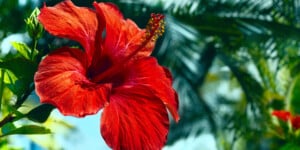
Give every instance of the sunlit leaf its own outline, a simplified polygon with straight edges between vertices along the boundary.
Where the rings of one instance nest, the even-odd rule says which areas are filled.
[[[32,49],[27,46],[27,44],[19,42],[13,42],[11,43],[14,48],[25,58],[28,60],[32,60],[38,55],[38,51],[36,49]]]
[[[292,84],[291,85],[289,89],[289,93],[287,97],[288,106],[289,106],[291,112],[295,113],[296,114],[300,114],[300,106],[299,108],[300,104],[300,75],[299,75],[295,77]]]
[[[36,64],[31,61],[24,58],[21,58],[17,57],[19,58],[14,58],[1,61],[0,62],[0,68],[2,68],[7,69],[6,73],[6,77],[8,77],[4,79],[9,82],[8,86],[18,97],[27,92],[30,85],[33,81],[33,77],[35,72],[37,68],[37,64]]]
[[[14,48],[24,57],[29,60],[30,60],[30,53],[31,49],[24,43],[17,42],[13,42],[11,43]]]
[[[21,126],[21,127],[9,130],[1,135],[2,137],[5,136],[15,134],[50,134],[51,132],[50,130],[44,127],[35,125],[23,125],[25,126]]]

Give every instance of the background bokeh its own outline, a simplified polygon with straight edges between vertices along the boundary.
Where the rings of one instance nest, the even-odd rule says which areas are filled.
[[[169,68],[172,72],[174,80],[173,84],[179,95],[181,120],[177,124],[172,120],[167,144],[164,150],[213,150],[217,149],[224,150],[236,149],[259,150],[279,149],[287,150],[294,146],[300,148],[296,132],[294,140],[281,132],[282,123],[271,116],[271,111],[285,109],[296,115],[300,113],[300,97],[299,93],[300,81],[299,73],[300,69],[300,0],[109,0],[117,5],[121,10],[126,18],[132,19],[141,27],[145,27],[151,13],[163,13],[166,17],[166,29],[164,35],[157,42],[156,48],[152,55],[158,58],[160,64]],[[42,125],[51,129],[56,134],[27,136],[23,135],[15,135],[0,140],[5,149],[24,149],[29,150],[52,149],[80,150],[109,149],[101,138],[99,128],[99,124],[101,113],[81,119],[63,116],[55,109],[48,120]],[[26,30],[24,19],[28,17],[35,7],[41,8],[44,2],[48,6],[53,6],[62,0],[0,0],[0,44],[1,60],[16,55],[16,51],[11,45],[10,41],[21,41],[32,45]],[[45,32],[38,42],[37,49],[43,49],[45,54],[57,47],[64,45],[79,45],[71,41],[54,37]],[[26,112],[39,104],[38,98],[33,91],[22,108]],[[91,7],[94,0],[72,0],[76,5],[81,6]],[[14,99],[14,95],[6,93],[7,106]],[[293,132],[287,135],[294,136]],[[19,124],[26,122],[21,120]]]

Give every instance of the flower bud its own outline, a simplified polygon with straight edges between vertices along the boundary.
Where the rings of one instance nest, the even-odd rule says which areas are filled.
[[[27,32],[28,30],[29,36],[33,39],[38,39],[42,36],[43,28],[43,27],[39,22],[37,18],[37,16],[38,16],[40,12],[38,8],[35,8],[31,14],[26,20],[25,18],[26,28]]]

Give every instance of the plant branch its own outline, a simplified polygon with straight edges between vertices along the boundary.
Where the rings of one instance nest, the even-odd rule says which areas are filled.
[[[8,114],[5,118],[0,121],[0,127],[1,127],[7,123],[9,122],[13,122],[15,118],[12,114]]]

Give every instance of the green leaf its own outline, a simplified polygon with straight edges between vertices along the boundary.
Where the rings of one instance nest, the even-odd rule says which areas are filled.
[[[4,79],[5,84],[13,84],[19,79],[9,70],[5,70]]]
[[[300,149],[300,145],[299,145],[295,143],[290,142],[290,143],[285,144],[284,146],[279,149],[281,150],[299,150]]]
[[[11,43],[14,48],[23,56],[27,59],[30,60],[30,53],[31,49],[24,43],[18,42],[13,42]]]
[[[38,54],[38,50],[36,49],[32,49],[27,46],[27,44],[19,42],[13,42],[11,43],[14,48],[25,58],[29,60],[33,60]]]
[[[287,97],[289,108],[291,112],[296,114],[300,114],[300,107],[299,109],[300,103],[300,75],[299,75],[295,77],[289,89],[289,92]]]
[[[53,105],[47,104],[43,104],[33,109],[27,114],[27,118],[33,121],[41,123],[45,122],[48,118],[50,114],[55,107]]]
[[[19,96],[23,94],[27,87],[26,86],[22,80],[18,79],[12,71],[8,70],[5,71],[4,81],[6,85],[15,95]]]
[[[10,123],[6,123],[1,129],[2,134],[6,134],[16,129],[15,125],[14,124],[9,122]]]
[[[2,134],[2,138],[4,136],[16,134],[50,134],[51,132],[50,130],[44,127],[35,125],[27,125],[17,128],[14,129],[12,127],[11,130],[7,130],[6,132]]]
[[[13,72],[18,79],[24,79],[28,80],[33,81],[33,77],[35,72],[37,68],[37,64],[33,63],[32,61],[24,59],[25,58],[16,57],[18,58],[13,58],[2,61],[0,61],[0,68],[3,68],[8,69]]]
[[[33,81],[34,74],[37,69],[37,64],[36,64],[31,61],[24,58],[16,57],[18,58],[13,58],[1,61],[0,59],[0,68],[2,68],[7,69],[6,74],[7,75],[6,81],[9,81],[8,88],[10,88],[18,97],[25,93],[29,86]]]
[[[17,110],[19,109],[14,106],[8,105],[6,106],[8,110],[8,111],[12,113],[13,115],[14,113],[14,121],[18,120],[22,118],[26,117],[25,114],[24,114],[21,112]]]

